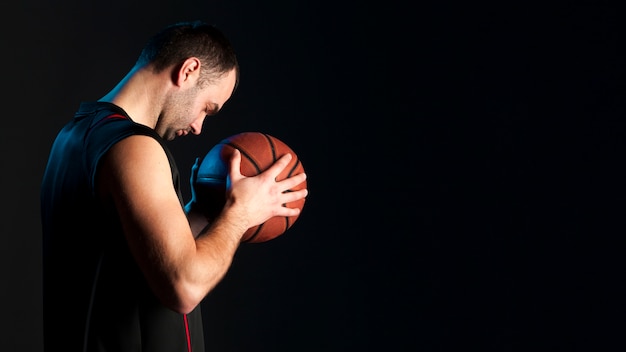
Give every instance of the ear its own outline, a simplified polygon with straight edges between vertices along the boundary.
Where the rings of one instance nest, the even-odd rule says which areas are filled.
[[[195,84],[195,82],[199,76],[200,69],[201,63],[199,59],[195,57],[192,57],[185,60],[179,68],[175,81],[178,86],[182,86],[190,83]]]

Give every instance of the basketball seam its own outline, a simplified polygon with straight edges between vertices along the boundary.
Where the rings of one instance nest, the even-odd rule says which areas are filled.
[[[258,235],[261,231],[265,223],[263,223],[258,225],[257,226],[256,231],[245,241],[243,242],[252,242]]]
[[[252,165],[256,170],[257,174],[262,172],[258,164],[252,156],[252,155],[245,151],[243,147],[230,140],[226,140],[221,143],[223,144],[239,150],[242,154]],[[277,162],[277,145],[275,144],[272,136],[261,132],[254,132],[263,136],[264,136],[268,144],[269,144],[272,155],[273,162]],[[254,242],[254,241],[262,231],[265,224],[266,223],[258,224],[254,233],[243,242]],[[296,157],[295,163],[289,171],[287,177],[291,177],[294,173],[301,165],[301,161]],[[280,235],[284,234],[289,229],[291,225],[290,217],[286,216],[283,216],[285,225]],[[288,192],[293,192],[292,188],[285,191]]]
[[[261,170],[257,162],[253,159],[251,155],[246,152],[243,148],[235,143],[229,141],[224,144],[228,145],[239,150],[245,158],[249,160],[256,170],[257,174],[261,173]]]
[[[270,146],[272,153],[273,160],[274,162],[277,160],[275,146],[271,137],[267,134],[263,134],[267,141]]]

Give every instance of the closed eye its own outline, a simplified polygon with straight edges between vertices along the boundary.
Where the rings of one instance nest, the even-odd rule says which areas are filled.
[[[219,111],[219,106],[216,104],[208,104],[205,110],[207,116],[212,116],[218,113]]]

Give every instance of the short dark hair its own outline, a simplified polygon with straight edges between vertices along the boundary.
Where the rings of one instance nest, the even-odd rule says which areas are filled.
[[[210,82],[235,68],[236,72],[236,86],[239,81],[239,64],[233,48],[227,37],[213,25],[198,20],[194,21],[179,22],[166,27],[149,39],[139,56],[136,64],[141,66],[150,64],[158,73],[173,65],[180,65],[187,59],[191,57],[198,57],[205,69],[201,71],[201,82]]]

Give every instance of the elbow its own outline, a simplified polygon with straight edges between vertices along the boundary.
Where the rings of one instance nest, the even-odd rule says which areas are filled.
[[[180,300],[178,304],[175,308],[175,311],[182,314],[188,314],[192,311],[197,308],[198,304],[199,306],[202,301],[205,295],[193,294],[195,295],[188,296],[184,299]]]
[[[188,270],[186,271],[175,271],[173,275],[169,275],[165,280],[161,279],[155,286],[155,294],[166,307],[180,314],[187,314],[196,309],[205,297],[216,285],[222,277],[224,273],[216,270],[207,272],[195,270]]]
[[[178,287],[168,291],[170,293],[159,297],[162,304],[175,312],[182,314],[187,314],[194,310],[202,301],[206,293],[194,287]]]
[[[171,307],[170,309],[180,314],[188,314],[192,312],[199,304],[201,302],[197,302],[196,304],[184,302],[181,303]]]

